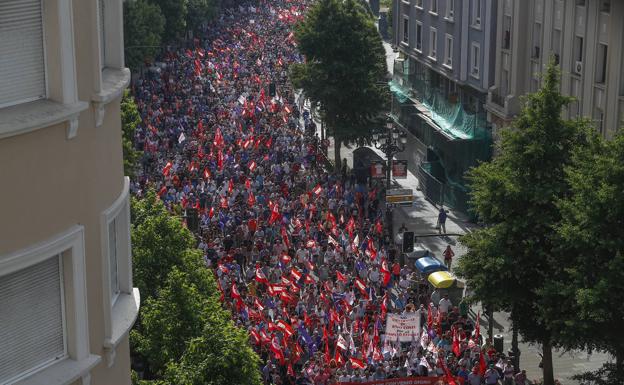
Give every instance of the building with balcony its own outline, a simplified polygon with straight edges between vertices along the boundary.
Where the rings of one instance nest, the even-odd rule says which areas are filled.
[[[410,170],[419,177],[420,185],[427,197],[433,201],[465,212],[467,208],[467,190],[465,182],[465,172],[480,161],[489,159],[491,155],[491,131],[487,122],[485,106],[488,90],[494,84],[496,23],[498,0],[394,0],[393,5],[393,16],[394,44],[401,53],[395,64],[391,89],[393,93],[392,114],[397,124],[410,132],[408,149],[398,157],[407,157]]]
[[[130,73],[124,66],[122,0],[0,0],[0,178],[3,187],[0,199],[0,384],[88,385],[131,384],[128,334],[137,316],[140,301],[138,290],[133,288],[130,243],[129,180],[123,173],[120,110],[120,98],[130,79]]]
[[[612,137],[615,131],[624,124],[624,22],[624,2],[617,0],[501,0],[497,16],[495,80],[487,101],[488,118],[494,130],[508,125],[513,117],[519,113],[522,106],[521,96],[540,89],[540,76],[551,57],[560,66],[562,74],[561,93],[577,98],[564,113],[566,118],[586,117],[592,119],[598,131],[606,138]]]

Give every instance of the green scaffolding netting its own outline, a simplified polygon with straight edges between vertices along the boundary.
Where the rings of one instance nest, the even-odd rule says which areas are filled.
[[[404,87],[394,80],[393,80],[388,83],[391,91],[399,101],[401,103],[405,103],[409,98],[409,91]]]

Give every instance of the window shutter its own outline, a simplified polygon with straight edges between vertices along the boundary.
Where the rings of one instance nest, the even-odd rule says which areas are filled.
[[[1,0],[0,5],[0,107],[38,99],[46,97],[43,38],[42,4],[40,0]]]
[[[98,0],[99,8],[99,21],[100,43],[100,52],[101,62],[100,64],[101,68],[105,68],[106,58],[106,51],[105,46],[106,42],[105,37],[105,0]]]
[[[62,288],[60,261],[59,255],[19,271],[0,277],[0,383],[5,383],[9,380],[48,363],[65,356],[65,342],[64,338]]]

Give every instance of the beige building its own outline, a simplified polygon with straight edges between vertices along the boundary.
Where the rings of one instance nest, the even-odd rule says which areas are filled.
[[[140,302],[138,290],[133,288],[129,228],[129,180],[123,176],[120,112],[120,98],[129,81],[129,70],[124,67],[122,17],[122,0],[0,0],[0,212],[0,384],[94,384],[130,384],[130,362],[128,333],[136,318]]]
[[[616,130],[624,124],[624,1],[618,0],[501,0],[498,9],[495,84],[491,87],[486,108],[494,130],[508,124],[511,118],[521,110],[521,95],[536,91],[540,85],[539,75],[544,69],[552,54],[562,69],[562,93],[577,98],[564,115],[568,118],[583,116],[592,119],[598,131],[607,138],[611,138]]]

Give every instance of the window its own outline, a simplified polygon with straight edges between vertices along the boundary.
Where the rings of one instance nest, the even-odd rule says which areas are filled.
[[[0,319],[0,338],[2,342],[0,346],[0,382],[4,383],[29,371],[39,368],[66,356],[65,334],[64,327],[63,294],[60,257],[57,255],[44,261],[4,276],[0,276],[0,308],[2,312]]]
[[[49,383],[50,377],[57,383],[68,383],[80,378],[88,378],[90,369],[100,361],[99,357],[90,354],[87,312],[84,249],[84,227],[74,226],[64,233],[44,242],[7,255],[0,255],[0,340],[0,383]]]
[[[406,44],[409,44],[409,20],[408,18],[404,16],[403,23],[403,37],[402,42]]]
[[[583,37],[577,36],[575,36],[574,45],[574,55],[575,61],[582,62],[583,60]]]
[[[600,3],[600,11],[604,13],[610,13],[611,5],[611,0],[601,0]]]
[[[481,0],[471,0],[473,1],[473,5],[472,14],[473,15],[472,22],[472,26],[476,28],[480,28],[481,24]]]
[[[416,0],[416,2],[415,6],[420,9],[423,9],[423,0]]]
[[[429,56],[430,58],[435,60],[437,56],[437,46],[436,48],[437,42],[437,31],[435,28],[431,28],[430,32],[429,51]]]
[[[119,287],[118,266],[117,255],[118,251],[117,242],[117,231],[115,223],[115,218],[109,224],[108,234],[109,244],[109,258],[110,280],[110,289],[112,301],[114,303],[119,293]]]
[[[553,54],[555,61],[555,65],[559,65],[560,61],[561,45],[561,31],[557,29],[554,29],[553,31],[552,40]]]
[[[415,46],[416,51],[423,53],[422,52],[422,23],[418,22],[416,22],[416,48]]]
[[[604,135],[604,113],[601,109],[597,108],[595,108],[594,113],[594,120],[596,127],[597,131],[602,135]]]
[[[606,80],[607,70],[607,64],[608,46],[604,44],[598,44],[598,47],[596,61],[596,83],[604,84]]]
[[[438,15],[438,0],[429,0],[431,1],[430,6],[430,13]]]
[[[138,290],[132,287],[132,276],[130,228],[129,180],[126,176],[121,194],[115,201],[101,216],[101,234],[103,255],[102,268],[102,278],[104,290],[103,306],[104,314],[104,344],[106,360],[110,366],[113,362],[115,357],[115,350],[119,343],[131,328],[138,313],[139,305],[139,295]]]
[[[478,79],[479,78],[480,68],[480,45],[477,43],[473,42],[471,46],[471,69],[470,73],[473,77]]]
[[[46,85],[44,55],[44,46],[42,5],[41,0],[3,0],[0,4],[0,70],[0,107],[4,107],[46,98]]]
[[[532,59],[539,59],[541,54],[541,39],[542,35],[541,32],[542,28],[540,23],[534,23],[533,32],[533,49],[531,55]]]
[[[576,0],[576,5],[579,6],[585,6],[585,0]]]
[[[445,54],[444,65],[450,68],[452,68],[453,45],[453,38],[452,36],[447,34],[445,40]]]
[[[502,48],[508,50],[510,49],[511,45],[511,27],[512,21],[511,16],[510,16],[505,15],[503,21],[503,43]]]
[[[446,15],[446,19],[451,20],[455,19],[454,18],[455,0],[447,0]]]

